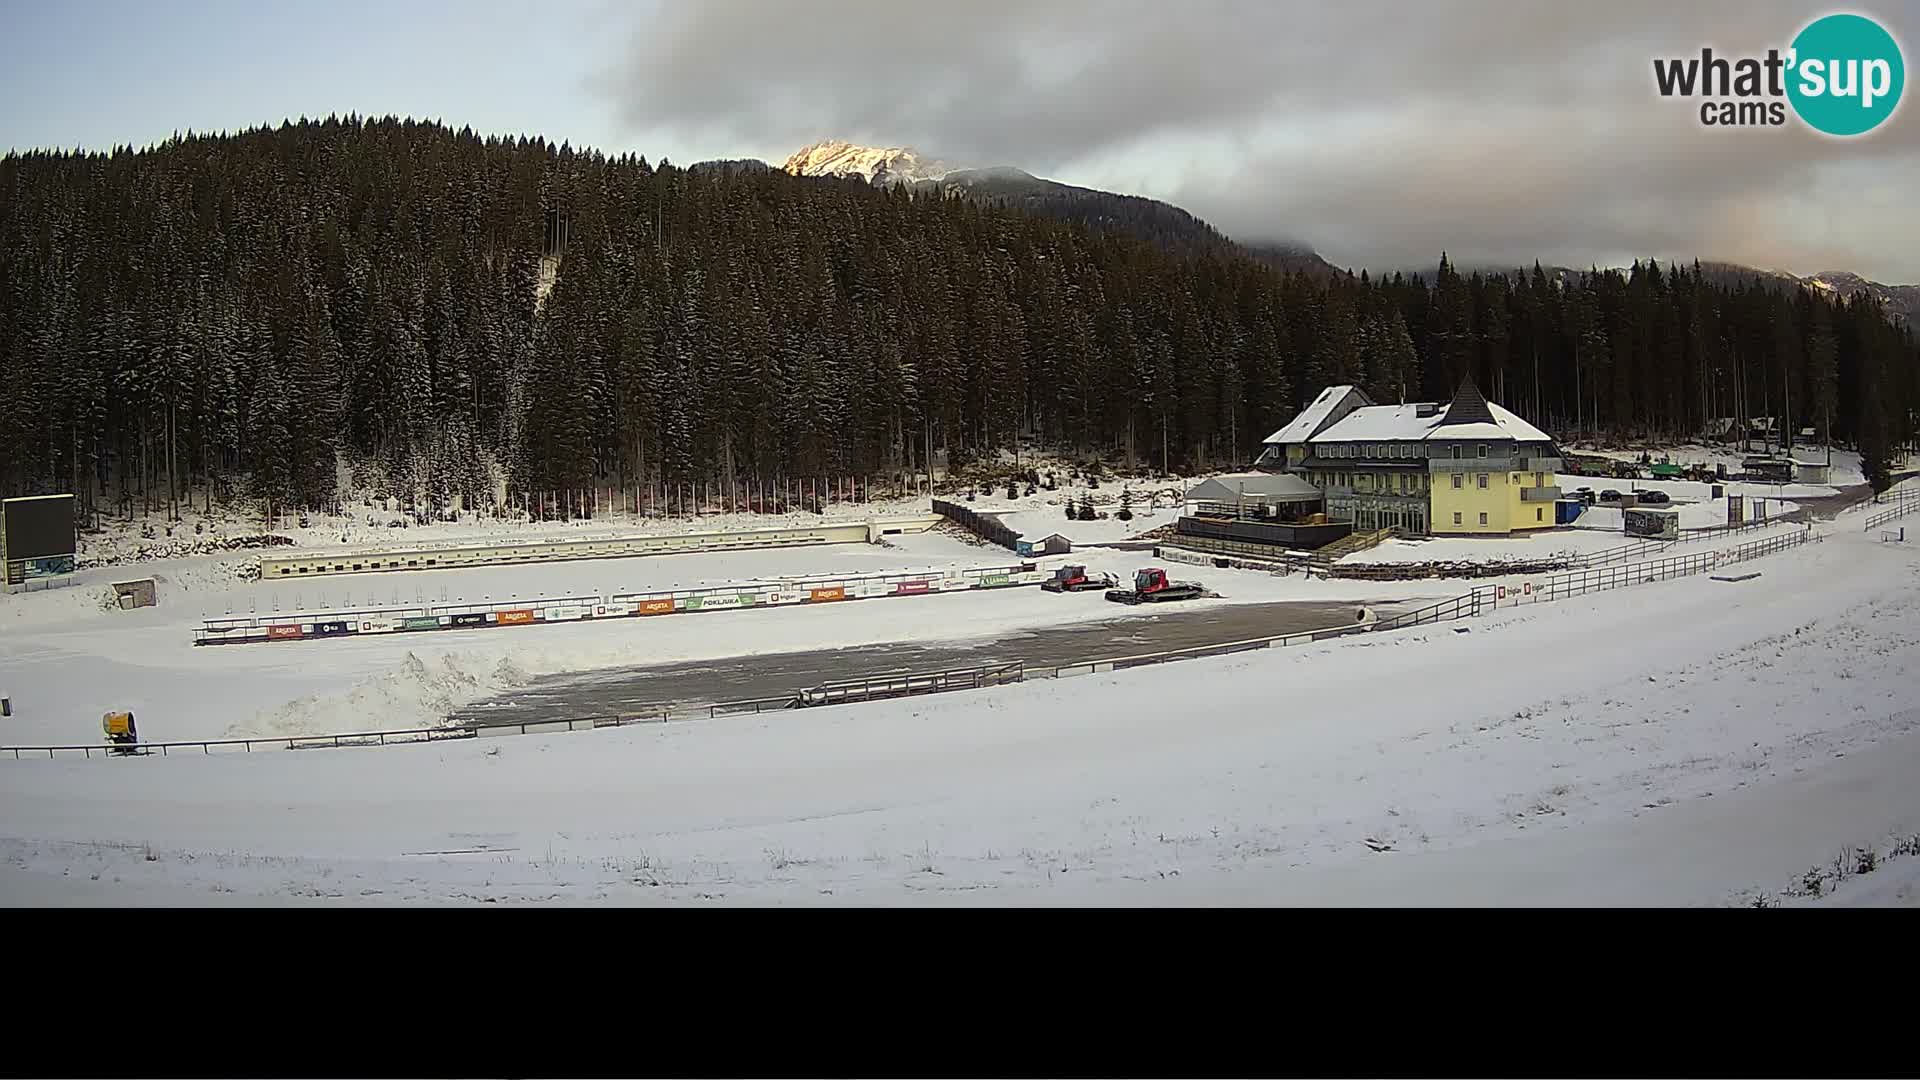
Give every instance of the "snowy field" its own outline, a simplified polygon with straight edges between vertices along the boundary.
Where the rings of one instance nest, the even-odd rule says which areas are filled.
[[[27,903],[249,902],[1224,903],[1738,903],[1788,885],[1840,848],[1920,830],[1920,550],[1839,529],[1824,541],[1746,565],[1763,577],[1736,585],[1698,577],[1506,612],[1471,622],[1269,652],[905,701],[651,727],[393,748],[138,760],[9,762],[0,797],[0,898]],[[774,613],[799,619],[900,617],[887,633],[949,631],[976,596]],[[1856,878],[1835,899],[1910,903],[1912,864],[1889,863],[1887,884]],[[332,644],[204,651],[304,667],[336,651]],[[135,685],[140,660],[94,661],[91,681]],[[179,683],[215,688],[198,657],[172,656]],[[682,634],[696,624],[663,619],[635,631]],[[716,616],[726,635],[777,633]],[[10,631],[8,679],[25,674]]]
[[[130,576],[123,567],[83,571],[72,588],[0,596],[0,694],[12,696],[15,715],[1,722],[0,744],[23,745],[99,742],[99,716],[109,710],[132,709],[146,741],[400,729],[438,724],[450,710],[522,685],[532,677],[575,671],[912,640],[993,642],[1009,631],[1117,617],[1148,617],[1157,609],[1122,607],[1085,593],[1065,598],[1029,588],[533,627],[195,648],[191,633],[205,615],[357,604],[691,587],[772,576],[1016,565],[1022,561],[1002,547],[972,545],[938,532],[887,537],[887,545],[848,544],[754,552],[722,552],[404,573],[346,575],[295,583],[235,581],[219,557],[164,561],[141,567],[159,582],[157,607],[124,612],[105,603],[109,582]],[[1456,594],[1457,583],[1320,582],[1241,571],[1181,568],[1222,594],[1222,599],[1193,601],[1182,609],[1277,600],[1366,601]],[[1151,554],[1092,550],[1038,561],[1043,568],[1078,561],[1126,580]]]

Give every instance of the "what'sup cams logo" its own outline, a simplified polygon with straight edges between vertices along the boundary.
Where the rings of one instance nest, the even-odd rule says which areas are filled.
[[[1655,86],[1662,97],[1699,98],[1698,121],[1705,127],[1785,126],[1789,106],[1804,124],[1828,136],[1849,137],[1865,134],[1883,125],[1897,110],[1904,90],[1904,61],[1898,44],[1885,27],[1865,16],[1847,13],[1825,15],[1802,28],[1786,50],[1769,49],[1764,57],[1724,57],[1704,47],[1698,57],[1653,60]]]

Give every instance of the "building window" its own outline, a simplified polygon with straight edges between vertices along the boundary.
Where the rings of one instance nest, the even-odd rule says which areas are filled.
[[[1481,489],[1485,489],[1489,487],[1489,474],[1485,473],[1478,474],[1477,486]]]
[[[1547,487],[1545,473],[1535,473],[1535,487]]]
[[[1536,521],[1539,522],[1543,521],[1543,508],[1536,507]]]
[[[1463,486],[1463,474],[1457,473],[1452,473],[1452,484],[1453,488],[1458,489]]]
[[[1479,523],[1482,527],[1488,525],[1488,514],[1482,511],[1479,515]]]
[[[1511,483],[1516,486],[1520,485],[1522,482],[1521,474],[1515,473],[1512,477]]]
[[[1450,448],[1452,458],[1456,460],[1460,459],[1462,455],[1462,448],[1458,445],[1453,445]]]
[[[1488,457],[1488,449],[1486,444],[1479,444],[1477,447],[1477,452],[1476,457],[1485,459],[1484,458]]]
[[[1461,512],[1454,512],[1453,517],[1453,523],[1455,526],[1462,524],[1462,516]]]

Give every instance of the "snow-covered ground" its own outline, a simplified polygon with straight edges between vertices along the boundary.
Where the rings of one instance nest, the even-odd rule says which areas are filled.
[[[1560,560],[1606,552],[1617,552],[1630,547],[1645,549],[1647,558],[1657,558],[1659,543],[1624,534],[1621,512],[1618,508],[1594,507],[1582,514],[1582,525],[1502,537],[1444,537],[1417,539],[1389,539],[1372,548],[1350,554],[1339,559],[1341,566],[1398,563],[1456,562],[1488,564]],[[1688,542],[1682,553],[1714,550],[1743,544],[1803,526],[1784,522],[1773,527],[1710,535]],[[1639,558],[1637,550],[1624,557]]]
[[[393,748],[158,759],[5,762],[0,795],[0,898],[111,903],[209,895],[396,901],[867,903],[1737,903],[1851,844],[1920,828],[1920,550],[1838,529],[1827,540],[1747,565],[1762,577],[1736,585],[1698,577],[1499,613],[1476,621],[1301,647],[937,697],[661,726]],[[981,595],[711,619],[733,636],[765,616],[916,620],[888,628],[894,635],[946,632]],[[205,651],[295,665],[330,662],[326,645]],[[146,671],[97,663],[68,675],[127,686]],[[218,687],[199,657],[173,655],[179,683]],[[21,653],[79,647],[55,634],[22,648],[8,632],[11,680]]]
[[[590,519],[534,521],[463,512],[457,521],[415,525],[389,501],[370,507],[352,503],[340,516],[317,514],[278,517],[271,534],[289,538],[297,548],[421,548],[479,541],[585,540],[611,536],[658,535],[740,528],[784,528],[930,513],[930,499],[921,497],[824,504],[820,512],[802,511],[774,514],[736,512],[667,517],[603,508]],[[217,505],[211,515],[194,506],[183,509],[180,521],[169,528],[162,512],[130,521],[102,518],[100,531],[82,534],[79,547],[82,565],[132,563],[143,547],[167,552],[168,546],[262,534],[265,524],[259,517]]]
[[[1389,539],[1370,549],[1352,553],[1338,560],[1341,565],[1443,562],[1466,562],[1485,563],[1560,559],[1619,548],[1635,540],[1622,534],[1616,515],[1615,531],[1559,529],[1507,537],[1446,537],[1426,539]]]
[[[1681,465],[1705,464],[1723,466],[1731,473],[1742,472],[1744,459],[1755,454],[1741,454],[1724,445],[1687,443],[1678,445],[1637,448],[1624,450],[1595,448],[1571,444],[1564,448],[1575,453],[1637,463],[1645,451],[1655,463],[1664,458]],[[1864,483],[1859,452],[1835,448],[1832,453],[1832,467],[1829,480],[1832,485],[1849,486]],[[1795,447],[1795,460],[1822,462],[1828,460],[1825,446],[1809,444]],[[1597,484],[1598,478],[1588,478],[1585,482]]]
[[[293,583],[236,581],[217,557],[146,563],[139,571],[158,580],[159,606],[128,612],[110,606],[108,582],[131,576],[124,567],[82,571],[75,587],[0,596],[0,695],[11,695],[15,715],[0,722],[0,744],[97,743],[102,712],[131,708],[147,741],[410,728],[438,723],[451,709],[520,685],[534,676],[614,667],[915,640],[993,640],[1007,632],[1080,621],[1151,614],[1084,596],[1067,600],[1032,588],[536,627],[195,648],[191,633],[201,618],[229,613],[406,601],[641,591],[790,575],[1012,565],[1023,561],[1001,547],[970,545],[942,532],[887,537],[887,545],[848,544],[754,552],[722,552],[340,577]],[[1211,568],[1195,574],[1223,597],[1193,602],[1196,606],[1288,600],[1360,601],[1450,595],[1463,591],[1457,583],[1322,582]],[[1143,554],[1093,549],[1038,562],[1045,568],[1073,560],[1124,579],[1152,560]]]
[[[1678,511],[1680,528],[1684,530],[1716,528],[1727,525],[1727,503],[1724,499],[1696,502],[1674,502],[1665,507]],[[1606,532],[1618,536],[1624,533],[1624,513],[1618,505],[1597,504],[1588,508],[1567,528],[1577,530]],[[1799,509],[1800,503],[1761,496],[1767,518],[1778,519]],[[1743,520],[1752,522],[1758,510],[1753,502],[1747,502],[1743,509]]]

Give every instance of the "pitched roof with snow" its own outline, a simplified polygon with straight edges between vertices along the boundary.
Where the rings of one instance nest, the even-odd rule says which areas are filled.
[[[1368,406],[1356,409],[1312,439],[1313,443],[1421,440],[1429,431],[1444,421],[1439,412],[1424,416],[1418,415],[1419,404]]]
[[[1297,476],[1289,474],[1249,473],[1222,476],[1206,480],[1186,492],[1185,501],[1224,503],[1237,502],[1240,498],[1277,503],[1311,501],[1319,501],[1323,496],[1318,488]]]
[[[1265,440],[1266,444],[1287,443],[1303,443],[1314,437],[1325,423],[1328,416],[1351,394],[1358,395],[1364,407],[1373,404],[1357,387],[1347,385],[1327,387],[1288,424]]]
[[[1443,409],[1434,404],[1370,405],[1355,409],[1309,439],[1314,443],[1336,443],[1488,439],[1527,443],[1552,441],[1550,436],[1500,405],[1489,403],[1475,390],[1464,403],[1460,396]],[[1293,441],[1276,437],[1268,442]],[[1419,415],[1423,407],[1430,410],[1428,415]],[[1280,434],[1286,435],[1293,425]]]

